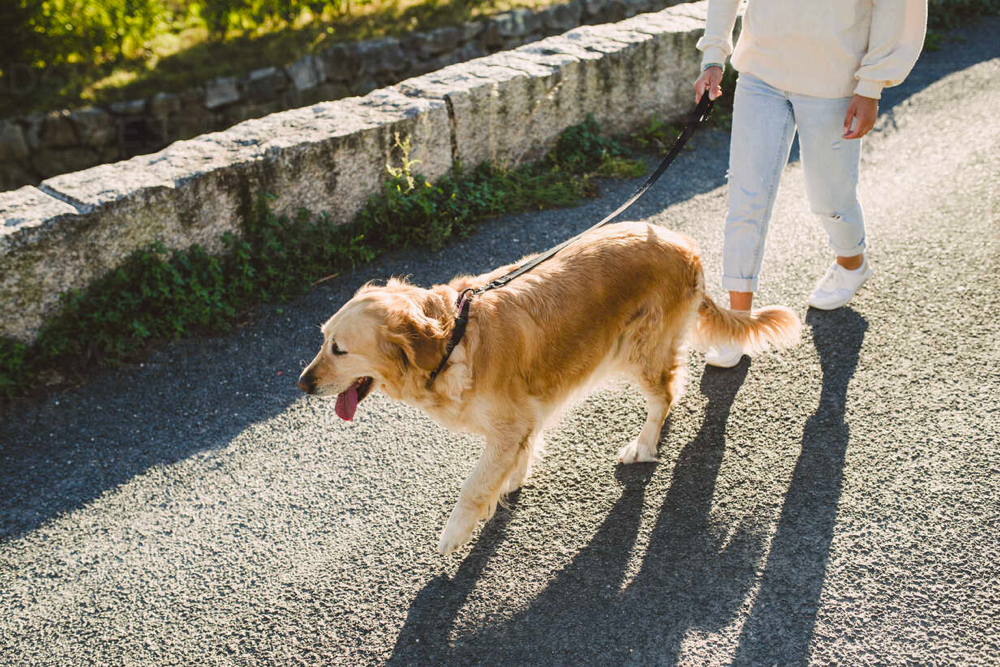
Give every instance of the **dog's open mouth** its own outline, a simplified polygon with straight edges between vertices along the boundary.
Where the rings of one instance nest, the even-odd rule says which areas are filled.
[[[354,415],[359,402],[365,398],[371,390],[373,383],[373,377],[363,377],[358,379],[346,390],[338,394],[336,401],[335,410],[338,416],[347,421],[352,421]]]

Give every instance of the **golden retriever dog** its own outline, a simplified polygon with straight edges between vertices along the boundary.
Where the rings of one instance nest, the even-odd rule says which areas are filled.
[[[685,385],[688,340],[701,347],[737,340],[749,354],[799,342],[800,320],[789,309],[775,305],[749,314],[722,309],[706,294],[700,257],[693,240],[661,227],[642,223],[616,223],[588,232],[549,260],[506,285],[472,298],[467,329],[441,373],[430,382],[431,374],[442,361],[458,314],[457,301],[462,290],[482,286],[516,268],[512,264],[478,277],[462,276],[427,290],[393,278],[385,286],[366,285],[322,326],[323,346],[297,383],[305,393],[336,398],[336,412],[342,419],[352,420],[358,403],[375,390],[420,409],[449,429],[482,435],[486,441],[479,460],[461,488],[459,499],[440,538],[438,550],[445,555],[466,543],[480,520],[491,517],[502,495],[520,489],[542,447],[542,431],[558,417],[562,408],[609,376],[623,375],[634,381],[646,399],[648,414],[640,434],[617,452],[620,463],[656,461],[660,430],[670,409],[681,394]]]

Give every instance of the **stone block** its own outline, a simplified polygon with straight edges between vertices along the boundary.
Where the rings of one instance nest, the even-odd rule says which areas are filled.
[[[89,107],[71,112],[71,119],[76,128],[80,141],[84,146],[93,147],[101,147],[113,144],[117,136],[117,128],[115,120],[111,115],[101,109],[93,107]]]
[[[465,22],[461,27],[461,34],[460,39],[463,43],[478,38],[483,33],[486,28],[486,21],[480,21],[475,21]]]
[[[236,80],[234,77],[219,77],[206,84],[204,106],[210,110],[215,110],[234,103],[241,99]]]
[[[335,44],[320,53],[319,60],[322,64],[326,80],[334,82],[350,82],[357,78],[363,71],[364,63],[360,57],[356,44]]]
[[[140,99],[126,101],[114,102],[108,108],[112,114],[125,116],[134,116],[143,115],[146,110],[146,100]]]
[[[181,99],[178,95],[170,93],[160,92],[153,97],[149,104],[149,111],[154,117],[161,118],[165,118],[173,114],[181,113]]]
[[[29,152],[27,142],[22,129],[18,124],[4,120],[0,120],[0,163],[27,158]]]
[[[247,98],[250,102],[257,103],[268,102],[277,98],[279,93],[287,87],[288,82],[283,71],[272,66],[252,71],[244,83]]]
[[[560,34],[580,25],[582,17],[582,9],[580,0],[573,0],[570,2],[553,6],[546,9],[539,13],[544,31],[548,34]]]
[[[293,84],[294,89],[300,91],[312,90],[317,87],[324,77],[320,75],[317,66],[322,61],[310,55],[306,55],[294,63],[286,67],[286,71]]]
[[[31,185],[7,192],[0,192],[0,296],[0,335],[26,342],[33,341],[45,315],[50,314],[58,305],[58,295],[68,287],[67,279],[86,258],[75,252],[71,245],[64,243],[63,230],[75,222],[77,211],[74,207],[50,196]]]
[[[406,69],[409,61],[398,39],[390,37],[357,43],[357,56],[364,64],[363,72],[375,76],[384,73],[400,72]]]
[[[548,126],[551,97],[559,82],[559,73],[548,65],[533,63],[505,52],[455,65],[436,72],[402,82],[397,88],[408,95],[447,100],[452,113],[452,127],[455,158],[470,166],[486,162],[507,166],[538,157],[550,142],[552,130]]]
[[[487,24],[484,39],[486,45],[492,47],[501,46],[513,39],[515,40],[522,39],[530,34],[540,31],[542,26],[541,19],[534,13],[526,9],[516,9],[494,16]]]
[[[53,111],[45,115],[39,136],[39,146],[44,148],[77,146],[79,142],[68,111]]]
[[[582,8],[582,16],[584,21],[590,23],[598,19],[610,4],[611,0],[581,0]]]
[[[462,29],[449,26],[421,33],[417,33],[412,36],[412,45],[417,56],[426,59],[455,50],[462,37]]]

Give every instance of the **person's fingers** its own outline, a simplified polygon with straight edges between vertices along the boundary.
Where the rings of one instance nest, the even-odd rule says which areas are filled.
[[[854,115],[855,123],[853,130],[848,129],[843,136],[844,139],[858,139],[866,135],[874,126],[876,118],[864,113],[857,113]]]
[[[703,95],[711,89],[711,82],[709,77],[702,77],[697,81],[695,88],[695,103],[698,103]]]
[[[854,103],[851,103],[848,107],[844,121],[844,133],[843,138],[851,138],[852,130],[851,126],[857,114],[857,109]]]

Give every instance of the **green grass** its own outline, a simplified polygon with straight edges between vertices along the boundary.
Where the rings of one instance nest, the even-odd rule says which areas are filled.
[[[316,218],[303,209],[295,217],[276,216],[268,207],[269,196],[261,195],[251,214],[241,223],[242,235],[226,234],[224,254],[214,257],[198,246],[181,251],[154,244],[131,255],[123,264],[84,289],[62,294],[60,312],[45,323],[34,345],[28,346],[10,339],[0,339],[0,395],[9,399],[80,381],[89,370],[139,358],[153,344],[190,335],[225,331],[258,304],[285,301],[306,292],[315,281],[347,271],[392,250],[420,247],[438,250],[456,238],[465,238],[486,220],[501,213],[570,206],[597,194],[595,179],[600,176],[632,177],[646,172],[644,162],[630,158],[623,142],[601,136],[598,124],[590,117],[584,124],[566,129],[549,155],[538,162],[510,170],[484,164],[468,171],[461,165],[432,185],[412,170],[408,141],[396,139],[402,161],[389,169],[392,176],[380,194],[370,199],[354,223],[337,226],[322,214]]]

